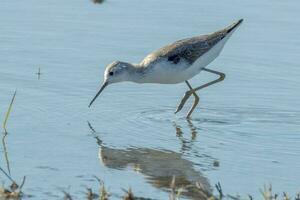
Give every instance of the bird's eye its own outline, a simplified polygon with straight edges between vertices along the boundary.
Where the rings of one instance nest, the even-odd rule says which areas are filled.
[[[114,72],[113,73],[112,71],[108,73],[110,74],[108,75],[113,76]]]

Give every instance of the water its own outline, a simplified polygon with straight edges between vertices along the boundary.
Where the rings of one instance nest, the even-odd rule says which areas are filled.
[[[108,0],[102,4],[96,5],[87,0],[43,1],[33,0],[21,1],[2,0],[0,8],[0,64],[0,116],[4,116],[13,93],[17,88],[17,96],[7,125],[9,134],[6,139],[6,144],[12,177],[20,182],[23,176],[28,176],[23,190],[34,199],[56,199],[61,197],[63,189],[80,199],[84,196],[86,186],[98,190],[98,183],[93,176],[101,178],[111,194],[111,199],[117,199],[125,193],[120,189],[132,187],[135,195],[156,199],[168,199],[168,186],[175,174],[182,185],[188,185],[197,180],[203,184],[207,193],[211,193],[215,183],[220,181],[225,193],[259,196],[259,187],[272,182],[274,190],[288,192],[292,195],[299,191],[300,122],[299,63],[300,38],[298,29],[300,25],[298,9],[300,2],[296,0],[282,1],[259,0],[241,2],[236,0],[216,1],[146,1],[124,1]],[[189,106],[177,115],[172,114],[186,89],[185,84],[174,85],[139,85],[131,83],[116,84],[107,88],[90,110],[87,105],[100,86],[104,66],[114,60],[137,62],[153,50],[179,39],[215,31],[240,18],[245,18],[244,23],[229,41],[220,57],[211,64],[211,68],[226,73],[226,81],[200,92],[201,106],[193,113],[193,120],[187,122],[184,117]],[[190,81],[194,87],[215,77],[204,72]],[[192,199],[196,191],[192,188],[184,194],[186,199]],[[42,74],[39,81],[36,74],[40,66]],[[6,169],[6,163],[3,156],[0,166]],[[8,180],[1,174],[0,179],[9,185]],[[218,168],[213,165],[216,160],[221,164]]]

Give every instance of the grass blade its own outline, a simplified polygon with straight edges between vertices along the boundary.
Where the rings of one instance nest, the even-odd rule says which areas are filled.
[[[13,103],[15,99],[16,93],[18,91],[15,91],[11,101],[9,107],[5,116],[5,119],[3,123],[3,128],[5,132],[6,133],[7,133],[6,129],[6,125],[11,111]]]

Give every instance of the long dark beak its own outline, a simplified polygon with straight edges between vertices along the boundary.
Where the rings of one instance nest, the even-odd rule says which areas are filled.
[[[90,103],[89,106],[90,107],[96,99],[101,93],[108,84],[108,82],[104,82],[97,94],[95,96]]]

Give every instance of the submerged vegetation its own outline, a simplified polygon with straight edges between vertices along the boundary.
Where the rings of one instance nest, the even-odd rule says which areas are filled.
[[[10,179],[12,183],[10,184],[9,188],[8,188],[4,186],[0,186],[0,198],[1,200],[3,199],[7,200],[6,199],[16,200],[14,199],[21,199],[22,195],[23,197],[22,187],[24,186],[26,178],[24,175],[24,177],[20,185],[20,186],[9,176],[5,173],[5,172],[1,167],[1,171],[5,174],[6,174],[9,179]]]
[[[12,182],[8,189],[4,186],[0,186],[0,200],[21,200],[24,195],[22,191],[22,188],[24,185],[26,177],[24,177],[20,186],[0,167],[0,171]],[[284,192],[282,194],[278,193],[274,193],[272,189],[272,185],[269,185],[260,190],[261,197],[256,199],[267,200],[300,200],[300,192],[294,196],[290,196],[288,193]],[[253,196],[250,195],[243,197],[239,195],[234,196],[229,194],[225,195],[222,190],[220,182],[214,186],[217,190],[217,194],[206,197],[202,196],[198,198],[194,198],[192,199],[207,200],[254,200]],[[112,194],[107,190],[103,182],[99,178],[95,177],[99,183],[99,187],[98,192],[93,192],[92,188],[86,188],[86,194],[84,199],[89,200],[109,200]],[[170,182],[169,200],[178,200],[182,198],[182,193],[186,188],[181,187],[176,189],[176,177],[174,176],[171,183]],[[134,194],[133,190],[130,188],[127,190],[123,189],[124,195],[119,200],[154,200],[155,198],[144,197],[140,197]],[[68,200],[79,199],[74,197],[70,193],[63,190],[63,199]],[[195,186],[198,188],[199,192],[203,192],[203,189],[200,183],[195,183]],[[119,195],[114,194],[115,197]]]
[[[281,193],[275,193],[272,189],[272,185],[264,186],[264,188],[260,190],[261,197],[256,199],[263,200],[300,200],[300,193],[296,194],[295,196],[291,196],[285,192]],[[235,195],[224,195],[220,183],[215,185],[218,194],[214,195],[210,197],[202,198],[204,197],[198,198],[194,198],[192,199],[207,200],[254,200],[253,196],[250,195],[243,197],[239,195],[233,196]],[[101,181],[99,190],[99,194],[93,192],[91,188],[87,188],[86,199],[89,200],[95,199],[100,200],[110,200],[110,194],[105,187],[103,182]],[[182,197],[181,193],[185,188],[175,188],[175,184],[176,178],[175,180],[175,176],[170,185],[169,200],[178,200]],[[120,198],[120,200],[154,200],[154,198],[150,198],[140,197],[136,196],[131,188],[127,190],[123,189],[124,193],[123,197]],[[65,200],[73,200],[72,196],[68,192],[63,191]],[[196,184],[200,192],[202,189],[197,182]]]

